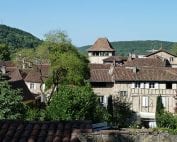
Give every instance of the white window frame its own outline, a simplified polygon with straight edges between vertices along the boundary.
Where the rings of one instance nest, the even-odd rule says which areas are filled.
[[[167,105],[167,101],[166,97],[162,97],[162,103],[165,108]]]
[[[149,97],[147,96],[143,96],[142,99],[142,107],[149,107]]]
[[[35,84],[34,83],[30,83],[29,86],[30,89],[35,89]]]

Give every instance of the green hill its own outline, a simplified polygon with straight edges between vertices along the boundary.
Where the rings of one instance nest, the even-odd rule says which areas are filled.
[[[156,40],[147,40],[145,41],[119,41],[111,42],[111,43],[113,47],[116,51],[116,54],[119,55],[127,56],[129,54],[127,53],[143,54],[147,54],[148,52],[148,50],[155,49],[159,49],[161,47],[166,50],[168,51],[172,51],[171,50],[175,42],[162,41]],[[91,45],[87,45],[87,46],[80,47],[79,50],[80,52],[85,53],[86,53],[86,50],[91,47]]]
[[[39,45],[42,41],[36,37],[29,33],[19,29],[14,28],[4,25],[0,25],[0,44],[4,44],[8,45],[8,46],[11,50],[19,48],[33,48]]]

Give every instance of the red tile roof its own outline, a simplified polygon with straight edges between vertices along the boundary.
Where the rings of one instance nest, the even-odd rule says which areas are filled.
[[[91,123],[90,121],[58,121],[38,122],[32,122],[26,121],[10,120],[12,121],[6,120],[1,120],[0,123],[0,141],[7,142],[79,142],[79,135],[82,133],[88,133],[92,132],[92,128]]]
[[[41,83],[42,83],[42,78],[43,80],[47,79],[49,71],[49,69],[50,65],[46,64],[47,65],[38,65],[36,66],[30,71],[29,72],[25,78],[25,80],[24,78],[25,82]]]
[[[87,50],[88,51],[115,51],[111,44],[110,43],[107,38],[98,38],[96,42],[94,43],[92,47]]]
[[[105,59],[102,60],[105,62],[109,62],[118,61],[116,62],[121,61],[125,61],[126,59],[122,57],[118,56],[112,56],[110,57],[109,57]]]
[[[139,67],[140,66],[155,67],[165,67],[166,65],[166,61],[161,60],[163,59],[157,58],[134,58],[136,59],[129,60],[126,62],[125,62],[124,66],[135,66]]]
[[[111,75],[109,73],[109,69],[92,69],[90,72],[90,82],[113,82]]]
[[[12,67],[16,67],[15,63],[11,61],[0,61],[0,66]]]
[[[9,81],[15,81],[22,80],[23,79],[18,68],[16,67],[6,67],[5,71],[6,69],[6,74],[10,77]]]
[[[177,69],[173,69],[165,67],[140,67],[135,70],[138,72],[134,73],[133,71],[133,67],[126,67],[116,66],[115,68],[114,66],[113,75],[109,74],[109,69],[104,69],[98,68],[100,69],[93,69],[95,68],[90,69],[90,81],[93,82],[105,82],[122,81],[158,81],[156,82],[165,81],[173,81],[177,82]]]

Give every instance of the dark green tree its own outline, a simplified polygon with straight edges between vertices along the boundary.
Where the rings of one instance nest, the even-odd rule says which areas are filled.
[[[128,127],[134,122],[135,118],[134,116],[135,116],[132,110],[130,109],[131,105],[126,99],[127,98],[123,98],[121,97],[117,96],[113,98],[113,114],[112,123],[115,127],[120,128],[124,127]]]
[[[155,118],[156,116],[156,123],[158,127],[162,127],[161,122],[161,116],[163,115],[164,111],[164,107],[162,102],[162,98],[160,94],[158,97],[157,95],[156,109]]]
[[[110,115],[110,122],[114,121],[113,120],[113,104],[112,95],[109,95],[108,100],[108,104],[107,108],[108,112]]]
[[[4,44],[0,44],[0,60],[6,61],[10,60],[10,54],[8,46]]]
[[[0,81],[0,119],[24,119],[25,114],[26,110],[26,106],[22,103],[22,97],[20,96],[20,92],[19,90],[15,90],[10,87],[6,81]]]
[[[98,121],[98,117],[103,120],[104,118],[105,120],[108,116],[108,114],[101,109],[100,108],[97,98],[97,97],[93,92],[90,86],[91,85],[86,84],[85,86],[79,86],[67,85],[61,86],[59,92],[54,94],[51,100],[51,102],[49,106],[47,107],[47,111],[48,119],[57,120],[87,120]]]

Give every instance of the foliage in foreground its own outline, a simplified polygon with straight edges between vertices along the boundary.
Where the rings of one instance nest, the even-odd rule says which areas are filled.
[[[125,99],[127,98],[117,96],[112,99],[109,98],[108,100],[109,100],[108,106],[108,110],[111,115],[111,119],[110,119],[113,126],[117,128],[128,127],[134,123],[134,122],[136,118],[135,119],[135,114],[130,108],[131,104]]]
[[[162,97],[161,96],[157,96],[156,109],[155,118],[156,116],[156,123],[158,127],[162,127],[161,121],[161,117],[164,112],[164,107],[162,101]]]
[[[22,103],[22,97],[20,96],[20,92],[19,90],[15,90],[10,87],[7,82],[3,81],[1,81],[0,84],[0,119],[24,119],[25,114],[26,110],[26,106]]]
[[[85,86],[73,86],[69,85],[61,86],[59,92],[54,94],[54,95],[49,106],[48,105],[47,111],[48,119],[57,120],[88,120],[97,121],[105,119],[108,119],[108,114],[99,104],[97,100],[97,97],[93,92],[91,88],[87,83]]]

